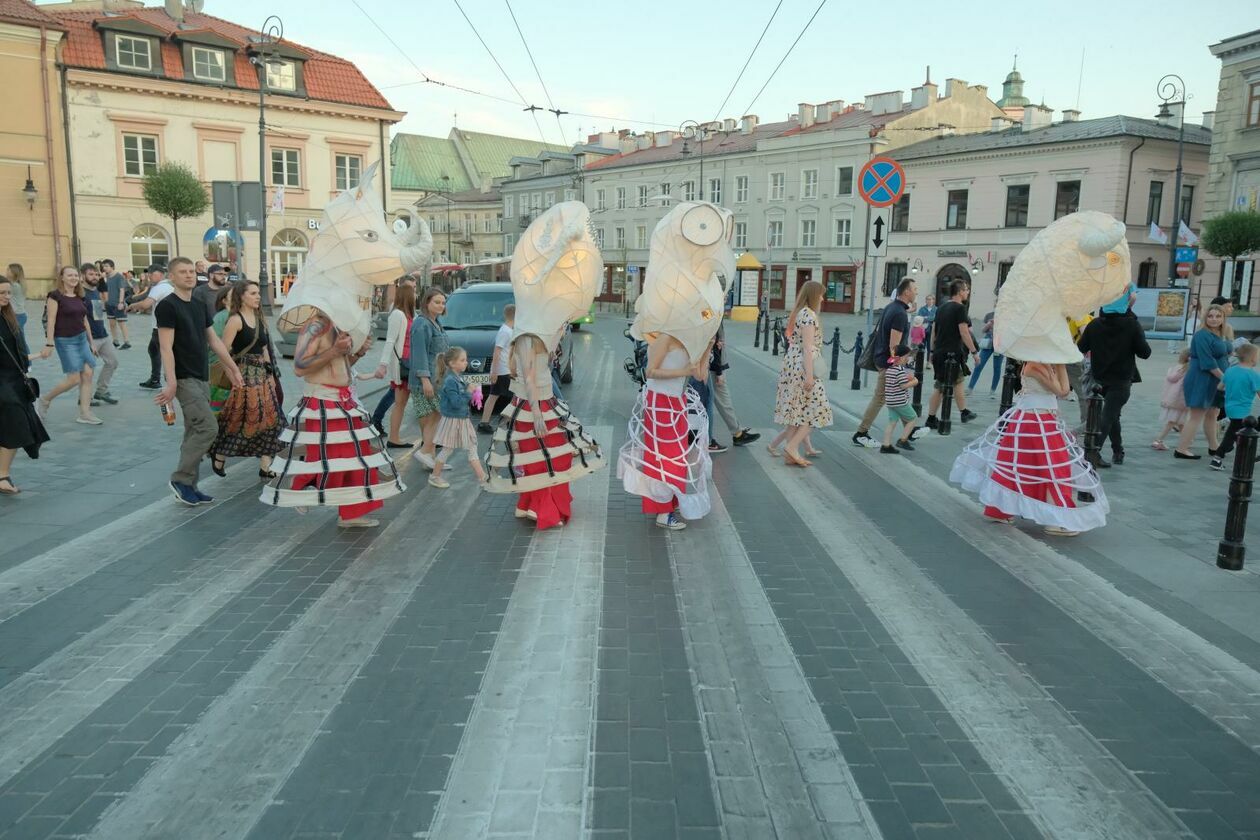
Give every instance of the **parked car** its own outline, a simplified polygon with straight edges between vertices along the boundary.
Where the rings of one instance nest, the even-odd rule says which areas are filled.
[[[579,330],[583,324],[593,324],[595,320],[595,304],[593,301],[586,315],[572,322],[571,325],[572,329]]]
[[[446,313],[438,320],[446,331],[450,345],[464,347],[470,361],[465,376],[475,382],[487,382],[494,349],[494,339],[502,320],[503,308],[515,300],[511,284],[506,282],[486,282],[466,286],[453,292],[447,299]],[[567,328],[561,340],[559,358],[556,365],[562,383],[572,383],[574,367],[574,355],[572,338]]]

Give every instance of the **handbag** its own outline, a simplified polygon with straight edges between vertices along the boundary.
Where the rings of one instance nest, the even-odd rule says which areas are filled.
[[[0,341],[0,346],[4,346],[6,352],[13,361],[15,366],[21,375],[29,398],[29,402],[34,403],[40,398],[40,387],[38,381],[35,377],[29,375],[23,368],[18,359],[9,347],[7,342]]]
[[[223,390],[229,390],[233,387],[221,360],[217,359],[210,365],[208,381],[211,386]],[[256,326],[253,342],[238,354],[232,354],[232,361],[237,362],[253,350],[264,331]]]
[[[864,346],[858,360],[858,367],[863,370],[872,371],[877,371],[874,359],[875,336],[873,332],[871,337]]]

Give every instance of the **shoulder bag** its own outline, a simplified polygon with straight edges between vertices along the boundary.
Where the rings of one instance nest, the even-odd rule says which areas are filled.
[[[30,403],[36,402],[40,396],[40,387],[38,381],[35,377],[29,375],[22,365],[17,357],[9,347],[8,343],[4,341],[0,341],[0,346],[4,347],[7,355],[12,359],[16,368],[22,376],[27,395]]]
[[[216,359],[210,366],[209,373],[209,384],[213,387],[223,390],[230,390],[232,386],[225,368],[220,360]],[[255,325],[255,335],[249,346],[238,354],[232,354],[231,359],[237,363],[257,346],[259,339],[264,332],[261,322]]]

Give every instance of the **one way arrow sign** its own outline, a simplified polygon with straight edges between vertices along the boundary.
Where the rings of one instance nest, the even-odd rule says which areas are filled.
[[[879,212],[874,215],[872,223],[874,232],[871,241],[871,248],[869,252],[869,256],[886,256],[888,241],[884,234],[885,224],[884,212]]]

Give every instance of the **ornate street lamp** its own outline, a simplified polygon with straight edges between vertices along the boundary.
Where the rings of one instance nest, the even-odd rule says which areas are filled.
[[[678,128],[684,139],[681,154],[685,156],[692,154],[689,144],[693,139],[697,141],[699,149],[699,200],[704,201],[704,176],[703,169],[704,155],[703,146],[705,138],[705,130],[696,120],[685,120]]]
[[[1173,215],[1172,228],[1169,234],[1169,286],[1175,285],[1176,277],[1176,250],[1181,219],[1181,198],[1183,167],[1183,155],[1184,123],[1186,101],[1185,84],[1181,77],[1175,74],[1169,74],[1161,78],[1157,86],[1157,94],[1161,100],[1160,109],[1156,116],[1159,120],[1171,118],[1171,110],[1169,106],[1180,106],[1177,155],[1177,163],[1175,173],[1175,185],[1173,197]]]
[[[37,200],[38,195],[38,191],[34,184],[31,171],[31,167],[28,164],[28,176],[22,191],[25,199],[28,204],[28,208],[33,211],[34,206]]]
[[[271,286],[268,267],[267,216],[269,209],[267,198],[266,126],[265,121],[265,95],[267,88],[267,66],[276,61],[274,50],[276,44],[283,39],[283,22],[277,15],[271,15],[264,22],[261,28],[254,45],[249,51],[249,59],[255,68],[259,82],[259,132],[259,173],[260,191],[263,205],[261,209],[259,236],[260,241],[258,279],[264,307],[270,307],[272,302]]]
[[[916,274],[925,269],[922,260],[916,258],[910,268],[911,273]]]
[[[984,270],[985,264],[983,260],[979,258],[977,258],[972,261],[970,270],[973,275],[977,275]]]

